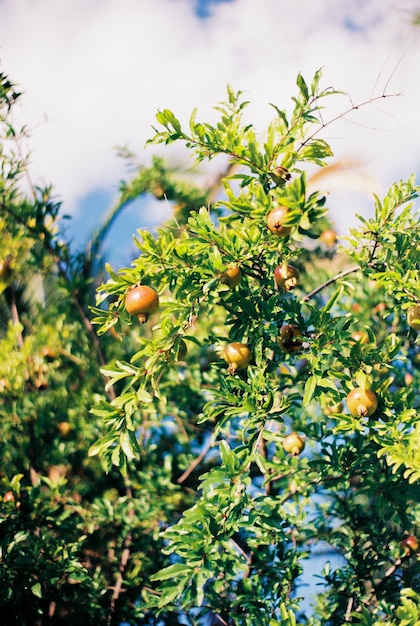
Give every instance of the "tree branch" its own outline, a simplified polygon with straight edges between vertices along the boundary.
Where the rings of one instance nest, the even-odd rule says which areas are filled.
[[[203,448],[200,454],[191,462],[189,466],[184,472],[177,480],[177,484],[182,484],[190,475],[192,472],[201,462],[204,459],[212,445],[212,439],[210,438],[207,444]]]
[[[332,284],[344,277],[350,274],[358,271],[362,268],[358,265],[347,269],[337,274],[326,281],[320,285],[308,294],[302,299],[302,302],[306,302],[316,295],[325,288],[331,284]]]

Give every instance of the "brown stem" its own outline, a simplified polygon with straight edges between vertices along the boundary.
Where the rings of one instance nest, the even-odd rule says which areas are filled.
[[[194,469],[198,466],[205,457],[207,453],[211,447],[212,441],[210,438],[209,441],[204,447],[199,455],[193,460],[189,466],[184,472],[177,480],[177,484],[182,484],[190,475]]]
[[[113,616],[115,612],[115,605],[123,589],[124,575],[131,553],[132,535],[129,529],[125,536],[119,565],[119,569],[113,590],[109,609],[107,617],[107,626],[111,625]],[[131,483],[128,474],[125,478],[125,490],[127,498],[131,501],[133,497]],[[133,506],[130,506],[128,512],[128,519],[129,527],[131,527],[134,517],[134,511]]]
[[[306,302],[325,288],[331,284],[344,277],[352,273],[354,273],[360,270],[360,266],[353,266],[337,274],[326,281],[320,285],[308,294],[302,299],[302,302]]]
[[[16,293],[14,288],[11,285],[9,289],[11,296],[11,300],[10,307],[12,319],[14,326],[18,327],[20,324],[19,312],[16,303]],[[19,349],[23,349],[23,339],[22,332],[19,332],[17,339]]]
[[[36,486],[39,481],[38,475],[37,460],[38,457],[36,448],[37,440],[35,432],[35,417],[31,415],[28,426],[29,442],[29,451],[28,455],[29,459],[29,472],[32,486]]]
[[[402,560],[403,559],[399,558],[391,565],[385,573],[383,579],[382,578],[376,586],[376,590],[377,589],[384,585],[386,581],[396,570],[402,564]]]
[[[351,615],[353,608],[354,601],[354,597],[353,596],[349,598],[347,605],[344,621],[347,622],[351,621]]]
[[[308,137],[303,141],[297,151],[298,152],[310,141],[323,130],[327,127],[339,120],[345,117],[351,113],[361,108],[380,100],[391,97],[397,97],[401,96],[401,93],[387,94],[384,93],[379,96],[373,97],[356,105],[350,100],[352,106],[345,111],[324,123],[323,123]]]

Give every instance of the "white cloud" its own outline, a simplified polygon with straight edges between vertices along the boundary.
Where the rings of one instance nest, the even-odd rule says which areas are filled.
[[[383,186],[418,169],[418,141],[419,132],[417,68],[420,64],[420,45],[416,40],[417,32],[408,22],[414,0],[350,0],[344,3],[333,0],[258,0],[239,0],[215,5],[209,18],[204,21],[195,16],[191,0],[0,0],[0,66],[25,93],[18,120],[33,127],[31,145],[34,177],[54,184],[67,212],[76,212],[79,199],[95,188],[113,188],[124,175],[124,163],[115,156],[114,145],[126,143],[146,160],[151,152],[142,152],[158,108],[170,107],[185,121],[196,105],[203,120],[212,113],[212,106],[225,97],[226,83],[244,91],[252,103],[250,113],[262,131],[270,116],[269,101],[289,109],[297,71],[309,78],[317,68],[324,65],[324,83],[349,92],[355,104],[385,91],[404,94],[360,110],[324,131],[338,156],[360,159]],[[327,103],[326,119],[330,119],[350,105],[350,99],[343,98]],[[353,208],[343,206],[345,214]]]

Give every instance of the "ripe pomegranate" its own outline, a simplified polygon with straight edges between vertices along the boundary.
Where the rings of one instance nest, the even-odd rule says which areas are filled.
[[[238,266],[233,266],[224,271],[220,278],[220,282],[227,285],[230,289],[234,289],[238,285],[241,280],[242,276],[242,272]]]
[[[72,424],[67,421],[62,421],[57,424],[57,428],[59,432],[62,436],[66,436],[71,432],[73,428]]]
[[[404,376],[404,381],[405,385],[409,385],[413,383],[414,379],[413,375],[409,372],[406,372]]]
[[[280,330],[280,334],[277,338],[277,342],[280,347],[287,352],[290,353],[298,352],[302,348],[303,342],[303,336],[302,332],[299,327],[293,324],[284,324]]]
[[[419,548],[419,542],[416,536],[412,535],[408,535],[408,536],[404,538],[401,542],[401,546],[408,557],[408,555],[409,555],[417,552]]]
[[[139,285],[129,290],[126,295],[125,300],[125,310],[131,315],[137,316],[140,323],[145,323],[147,320],[149,315],[155,313],[159,306],[159,298],[157,292],[153,289],[145,285]]]
[[[371,389],[358,387],[350,391],[346,398],[347,405],[352,416],[357,417],[362,417],[371,416],[376,411],[378,404],[378,400],[376,395]]]
[[[277,206],[268,213],[267,218],[267,226],[272,233],[277,236],[286,236],[290,234],[292,227],[290,226],[284,226],[284,222],[285,222],[288,216],[289,212],[289,208],[284,206]]]
[[[226,345],[222,353],[223,358],[229,364],[228,371],[231,374],[235,374],[237,370],[241,370],[246,369],[250,361],[252,356],[251,352],[246,344],[239,342],[234,342]]]
[[[4,502],[10,502],[15,500],[15,497],[13,492],[11,491],[9,491],[4,494],[3,499]]]
[[[294,431],[288,435],[284,438],[283,443],[283,447],[286,452],[292,454],[293,456],[297,456],[303,451],[305,447],[305,443],[303,438]]]
[[[293,266],[286,263],[284,263],[277,266],[274,271],[274,277],[275,283],[286,291],[290,291],[295,288],[298,283],[299,273],[297,269]]]

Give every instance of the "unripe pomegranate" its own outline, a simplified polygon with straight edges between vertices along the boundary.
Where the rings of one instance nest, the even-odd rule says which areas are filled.
[[[229,374],[235,374],[236,371],[246,369],[251,359],[252,354],[247,345],[240,342],[234,342],[225,346],[222,355],[224,359],[229,365],[228,370]]]
[[[408,309],[407,314],[407,321],[410,327],[411,327],[417,331],[420,331],[420,305],[413,305]]]
[[[280,347],[287,352],[290,353],[298,352],[302,348],[303,342],[303,336],[302,332],[299,327],[293,324],[284,324],[280,330],[280,334],[277,338],[277,342]]]
[[[230,289],[234,289],[238,285],[241,280],[242,276],[242,272],[238,266],[234,266],[229,268],[222,273],[220,280],[220,282],[227,285]]]
[[[352,416],[357,417],[363,417],[370,416],[377,410],[378,402],[376,395],[371,389],[358,387],[351,390],[346,398],[347,405]]]
[[[408,535],[408,536],[404,538],[401,542],[401,546],[407,556],[409,555],[417,552],[419,548],[419,542],[416,536],[412,535]]]
[[[295,288],[298,283],[299,273],[297,269],[293,266],[286,263],[284,263],[277,266],[274,271],[274,277],[275,283],[286,291],[290,291]]]
[[[303,438],[298,435],[299,434],[294,431],[288,435],[284,438],[283,443],[283,447],[286,452],[294,456],[298,456],[304,449],[305,445]]]
[[[285,222],[288,216],[289,212],[289,208],[284,206],[277,206],[268,213],[267,218],[267,226],[272,233],[277,236],[286,236],[290,234],[292,227],[290,226],[284,226],[284,222]]]
[[[140,323],[145,323],[147,320],[149,315],[154,313],[159,308],[159,298],[157,292],[153,289],[145,285],[139,285],[129,290],[126,295],[125,300],[125,310],[131,315],[137,316]]]
[[[274,182],[278,185],[283,186],[286,181],[290,180],[291,176],[290,172],[285,168],[282,166],[278,166],[274,168],[274,169],[270,174],[270,175]]]
[[[324,414],[328,416],[328,415],[332,415],[340,413],[343,411],[344,406],[343,402],[338,402],[338,403],[331,405],[327,405],[323,410]]]
[[[186,342],[182,339],[179,343],[178,349],[178,353],[177,357],[178,361],[182,361],[186,358],[187,354],[188,351]]]

